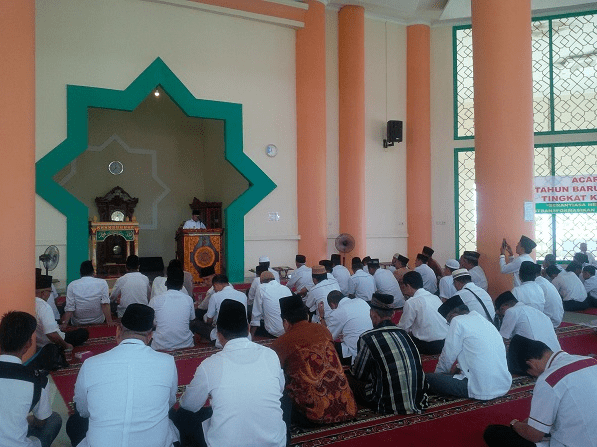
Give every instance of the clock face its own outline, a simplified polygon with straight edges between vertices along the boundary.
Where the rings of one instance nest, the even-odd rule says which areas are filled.
[[[266,147],[266,154],[270,157],[275,157],[277,154],[278,153],[278,149],[275,145],[271,144]]]
[[[113,161],[109,163],[108,168],[109,172],[114,175],[119,175],[123,173],[123,164],[119,161]]]
[[[125,216],[123,212],[119,210],[115,210],[117,211],[112,212],[111,217],[111,221],[120,221],[120,222],[124,221],[124,218]]]

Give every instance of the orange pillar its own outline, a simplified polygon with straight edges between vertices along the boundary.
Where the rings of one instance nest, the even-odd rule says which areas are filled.
[[[0,245],[3,254],[0,258],[0,316],[11,310],[21,310],[35,315],[35,286],[34,282],[35,254],[35,0],[20,0],[0,2],[0,57],[3,67],[0,71],[0,85],[4,86],[0,106],[0,133],[2,141],[1,153],[3,170],[0,180],[2,210],[0,214]]]
[[[326,129],[325,34],[325,6],[317,0],[305,0],[309,7],[305,17],[305,27],[297,31],[296,40],[296,87],[297,109],[297,197],[298,229],[300,236],[298,247],[299,252],[307,257],[307,264],[312,265],[327,257],[326,169]]]
[[[364,15],[364,8],[359,6],[345,6],[340,9],[338,17],[338,59],[339,81],[339,227],[340,233],[350,233],[355,239],[356,244],[351,256],[364,256],[366,252],[366,218],[365,195],[365,84]]]
[[[477,201],[477,247],[482,256],[480,261],[489,282],[489,292],[493,296],[512,288],[512,275],[501,275],[499,265],[499,250],[503,237],[507,238],[513,249],[522,234],[534,238],[534,222],[524,222],[523,211],[524,201],[533,201],[533,129],[531,24],[531,0],[472,0],[472,16],[474,63],[475,161]]]
[[[407,211],[408,245],[408,254],[410,259],[414,259],[424,245],[432,246],[431,182],[430,101],[430,29],[428,25],[418,25],[407,26],[407,103],[406,140]]]

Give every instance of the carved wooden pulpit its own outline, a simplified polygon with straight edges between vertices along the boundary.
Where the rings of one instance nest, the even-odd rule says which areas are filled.
[[[90,257],[98,274],[115,275],[125,273],[126,258],[130,255],[138,255],[138,243],[139,225],[133,215],[135,206],[138,202],[138,198],[133,198],[118,185],[104,196],[95,199],[99,214],[99,221],[92,221],[89,228],[90,236],[89,245]]]
[[[200,220],[206,225],[207,229],[182,229],[182,224],[178,229],[175,236],[177,251],[177,258],[182,262],[184,270],[190,272],[193,276],[194,283],[200,282],[201,278],[200,273],[202,268],[213,266],[217,275],[224,272],[222,216],[222,202],[202,202],[195,197],[193,201],[190,205],[191,210],[200,210]]]

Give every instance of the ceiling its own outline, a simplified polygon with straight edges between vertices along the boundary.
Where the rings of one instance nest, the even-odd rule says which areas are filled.
[[[367,15],[409,24],[414,23],[424,23],[435,24],[470,21],[471,11],[471,0],[327,0],[328,6],[340,8],[345,5],[359,5],[364,7]],[[562,11],[571,12],[593,9],[597,9],[597,2],[584,0],[532,0],[532,8],[534,16],[555,13]]]

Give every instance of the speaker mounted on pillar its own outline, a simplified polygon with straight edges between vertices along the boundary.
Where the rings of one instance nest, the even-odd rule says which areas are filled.
[[[403,122],[401,121],[391,120],[387,122],[387,139],[383,139],[383,147],[386,148],[390,146],[394,146],[394,143],[401,142],[403,141]]]

